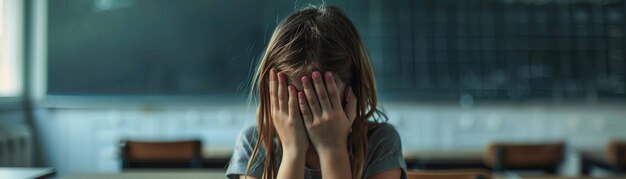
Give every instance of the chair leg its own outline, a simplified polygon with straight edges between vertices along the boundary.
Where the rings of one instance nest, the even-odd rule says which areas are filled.
[[[592,167],[586,162],[584,160],[581,165],[581,173],[583,176],[587,176],[591,174]]]
[[[619,147],[617,151],[617,159],[615,165],[615,169],[617,173],[622,173],[626,172],[624,170],[625,165],[624,161],[626,157],[626,152],[624,147]]]

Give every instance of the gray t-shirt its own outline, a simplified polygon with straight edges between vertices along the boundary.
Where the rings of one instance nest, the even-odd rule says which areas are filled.
[[[368,136],[368,147],[365,162],[365,168],[363,178],[368,178],[371,176],[389,169],[401,168],[402,172],[402,179],[406,179],[406,164],[402,154],[401,141],[399,135],[393,126],[389,124],[382,124],[377,128],[370,132]],[[258,138],[258,134],[256,126],[250,126],[242,131],[239,136],[232,158],[226,172],[226,176],[231,179],[236,179],[245,174],[248,161],[251,156]],[[247,175],[252,177],[261,178],[263,170],[265,155],[265,147],[259,149]],[[319,169],[311,169],[305,166],[305,179],[316,179],[321,178],[321,173]],[[277,148],[274,152],[276,166],[280,166],[281,156],[280,146],[275,148]],[[275,146],[278,146],[278,141],[274,139]]]

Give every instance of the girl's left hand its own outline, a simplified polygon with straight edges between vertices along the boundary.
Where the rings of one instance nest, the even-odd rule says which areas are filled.
[[[317,70],[312,73],[313,82],[306,76],[302,77],[302,84],[305,92],[298,92],[299,105],[311,143],[320,154],[337,150],[347,150],[347,142],[349,133],[356,116],[356,98],[351,88],[346,91],[346,107],[343,106],[339,91],[335,82],[334,75],[330,72],[326,72],[324,75],[325,80],[322,79],[322,75]]]

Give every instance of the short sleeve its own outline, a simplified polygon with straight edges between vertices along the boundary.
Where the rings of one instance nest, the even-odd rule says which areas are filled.
[[[402,147],[401,143],[400,136],[393,126],[389,124],[383,124],[370,135],[368,142],[368,148],[364,178],[368,178],[374,175],[387,170],[391,169],[400,168],[402,171],[402,178],[405,179],[407,178],[407,174],[406,163],[403,156],[402,151]]]
[[[263,169],[263,163],[265,156],[265,150],[262,146],[257,152],[257,155],[251,165],[249,170],[247,174],[246,173],[247,166],[254,149],[256,143],[258,138],[258,134],[256,126],[250,126],[241,131],[237,140],[234,151],[230,160],[230,162],[226,171],[226,177],[232,179],[238,179],[240,175],[245,175],[254,177],[261,178]]]

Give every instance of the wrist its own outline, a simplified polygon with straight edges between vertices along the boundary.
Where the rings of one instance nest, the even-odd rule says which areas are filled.
[[[291,150],[287,149],[282,151],[282,160],[280,166],[278,170],[277,178],[300,178],[304,177],[304,173],[306,160],[306,156],[304,152],[299,152],[299,150]]]
[[[318,151],[320,162],[322,169],[329,166],[335,166],[342,163],[349,162],[350,158],[349,157],[349,153],[347,149],[336,149],[334,150],[328,150]]]
[[[282,154],[283,158],[283,160],[286,159],[303,159],[306,157],[306,153],[307,149],[295,148],[283,148]]]
[[[321,158],[322,157],[326,156],[331,157],[338,157],[336,156],[346,153],[344,154],[348,154],[348,152],[347,145],[345,144],[343,145],[334,145],[327,147],[322,147],[316,148],[317,151]]]

